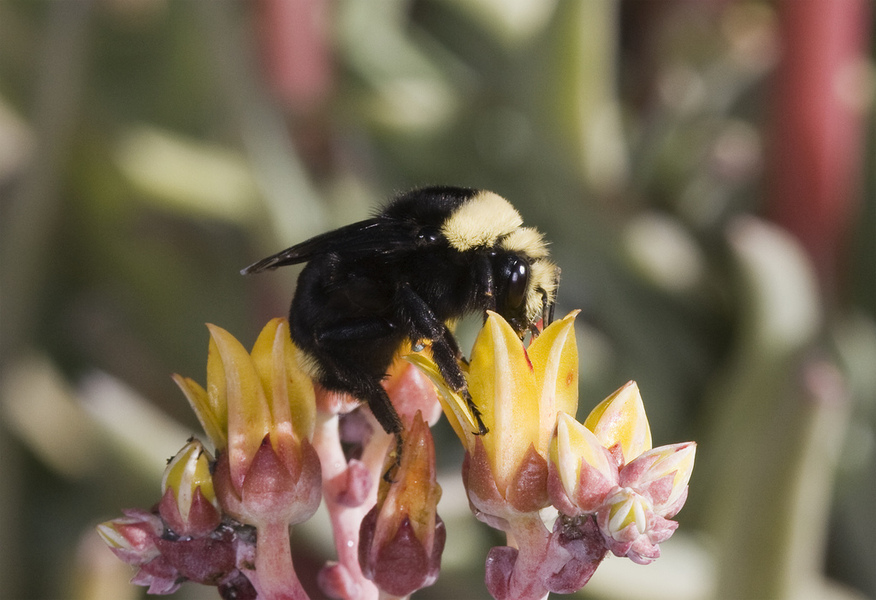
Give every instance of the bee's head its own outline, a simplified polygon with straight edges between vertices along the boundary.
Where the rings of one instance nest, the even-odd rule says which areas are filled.
[[[488,251],[490,255],[497,312],[503,316],[521,336],[541,317],[546,306],[552,306],[555,298],[559,272],[558,268],[549,260],[547,246],[541,234],[535,229],[522,226],[522,218],[508,201],[491,191],[477,191],[451,213],[442,225],[441,232],[453,248],[461,252]]]
[[[519,228],[502,240],[494,262],[494,277],[497,312],[503,316],[521,336],[542,317],[546,308],[552,306],[555,300],[560,270],[547,258],[548,252],[540,233],[531,228]]]

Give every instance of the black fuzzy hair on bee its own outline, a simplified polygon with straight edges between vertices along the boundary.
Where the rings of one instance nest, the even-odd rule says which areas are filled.
[[[402,423],[381,383],[397,351],[407,339],[414,345],[429,340],[434,360],[447,384],[466,398],[478,422],[480,435],[487,432],[471,399],[458,361],[461,356],[456,342],[446,323],[473,312],[496,311],[522,336],[543,317],[545,325],[551,319],[560,270],[549,260],[546,245],[537,230],[522,226],[522,218],[508,201],[492,192],[456,187],[428,187],[398,195],[377,216],[316,236],[243,269],[244,275],[305,262],[289,312],[291,337],[308,358],[312,376],[326,389],[348,394],[367,402],[378,422],[388,433],[401,434]]]

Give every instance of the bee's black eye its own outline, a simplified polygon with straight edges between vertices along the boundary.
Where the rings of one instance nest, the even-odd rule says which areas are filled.
[[[418,241],[421,243],[429,244],[437,242],[440,238],[440,232],[437,228],[433,227],[423,227],[418,233]]]
[[[506,274],[506,292],[503,304],[505,305],[506,309],[517,309],[521,307],[525,300],[528,286],[529,272],[529,266],[528,262],[518,257],[513,257],[508,264]]]

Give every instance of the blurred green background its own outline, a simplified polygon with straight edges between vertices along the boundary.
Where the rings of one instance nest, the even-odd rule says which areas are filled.
[[[365,217],[398,191],[438,183],[491,189],[511,200],[529,223],[545,232],[562,272],[558,314],[580,308],[581,415],[630,378],[640,383],[656,445],[696,439],[699,455],[680,529],[650,567],[610,557],[580,595],[595,598],[876,598],[876,164],[874,122],[873,4],[868,0],[699,1],[687,0],[184,0],[1,0],[0,5],[0,528],[0,596],[7,598],[135,598],[143,594],[125,582],[134,574],[101,544],[92,528],[126,508],[156,502],[163,464],[199,426],[169,376],[173,371],[204,381],[208,322],[217,323],[249,345],[268,318],[286,313],[297,271],[243,278],[239,268],[311,235]],[[470,515],[458,478],[460,450],[448,427],[437,427],[444,494],[439,510],[449,529],[440,581],[415,598],[486,598],[482,560],[497,538]],[[312,572],[332,554],[324,520],[293,531],[297,565]],[[213,598],[216,590],[185,584],[175,598]]]

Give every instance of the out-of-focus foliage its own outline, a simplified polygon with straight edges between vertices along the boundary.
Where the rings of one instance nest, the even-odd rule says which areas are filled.
[[[811,20],[824,56],[848,59],[831,72],[841,104],[805,114],[836,136],[790,165],[792,177],[835,172],[833,203],[841,230],[808,211],[805,188],[791,207],[778,201],[777,172],[789,168],[780,117],[791,110],[782,94],[804,79],[780,78],[802,25],[787,17],[794,2],[576,0],[284,0],[175,2],[171,0],[0,1],[0,458],[0,587],[5,597],[138,598],[125,567],[94,539],[93,526],[125,506],[147,505],[157,494],[164,458],[173,455],[199,425],[169,375],[202,369],[206,321],[251,341],[268,318],[284,314],[294,286],[295,270],[244,279],[241,267],[317,232],[363,217],[396,191],[434,182],[491,189],[506,197],[546,234],[563,273],[558,315],[579,307],[581,413],[631,378],[646,395],[655,444],[696,439],[698,461],[680,531],[649,568],[607,561],[584,591],[591,597],[874,596],[876,465],[876,193],[873,115],[874,71],[867,0],[813,0],[825,16]],[[449,529],[442,574],[419,598],[486,597],[481,560],[490,543],[458,498],[458,460],[451,430],[436,431],[445,492],[439,510]],[[331,547],[315,522],[296,540],[315,566],[330,557]],[[811,215],[804,246],[780,226],[796,227],[788,211]],[[183,586],[177,597],[213,597],[214,590]],[[832,249],[829,269],[812,240]],[[829,51],[840,39],[847,54]]]

